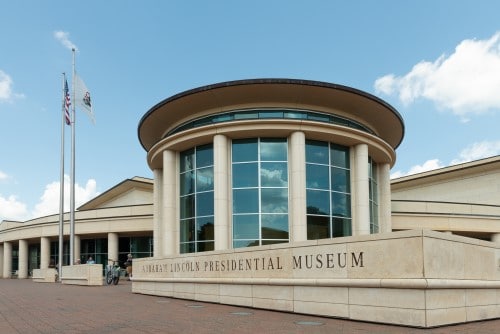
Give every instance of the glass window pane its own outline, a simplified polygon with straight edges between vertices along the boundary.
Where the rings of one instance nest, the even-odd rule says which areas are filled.
[[[331,170],[332,172],[331,180],[332,184],[331,190],[335,191],[342,192],[350,193],[350,171],[348,170],[334,167],[333,166]]]
[[[259,210],[258,193],[258,189],[234,189],[233,192],[233,213],[257,213]]]
[[[332,193],[332,216],[351,217],[351,210],[350,195],[341,193],[333,192]]]
[[[306,143],[306,162],[310,163],[314,163],[327,164],[329,163],[328,143],[324,142],[316,141],[311,141],[307,140]]]
[[[283,118],[283,111],[276,111],[266,110],[268,111],[263,111],[259,112],[259,118]]]
[[[233,239],[259,239],[259,217],[256,213],[252,215],[233,215]]]
[[[330,121],[330,116],[328,115],[318,114],[314,113],[310,113],[309,115],[308,113],[308,119],[311,120],[323,122],[325,122],[329,123]]]
[[[329,190],[329,167],[325,165],[320,165],[306,164],[306,187],[316,189],[322,189]]]
[[[258,187],[258,163],[254,162],[255,163],[243,163],[233,164],[232,169],[233,188],[252,187]]]
[[[257,119],[258,117],[258,112],[256,111],[247,111],[243,112],[238,112],[234,114],[234,118],[235,120],[244,119]]]
[[[180,223],[180,240],[181,242],[194,241],[195,235],[194,230],[195,232],[195,220],[193,219],[187,219],[185,220],[181,220]]]
[[[262,223],[261,232],[263,239],[287,239],[288,241],[289,236],[288,215],[278,214],[263,214],[261,219]]]
[[[182,172],[193,169],[194,167],[194,163],[193,165],[194,159],[194,149],[191,149],[180,153],[180,172]]]
[[[181,243],[180,246],[180,253],[182,254],[187,253],[191,253],[195,252],[195,243],[193,242],[189,242],[191,243]]]
[[[287,143],[285,139],[261,139],[260,148],[260,156],[262,161],[287,161]]]
[[[213,151],[212,144],[208,144],[210,145],[205,145],[197,147],[196,150],[196,167],[198,168],[208,166],[212,166],[213,164]]]
[[[330,199],[329,192],[327,191],[307,190],[307,214],[324,215],[330,215]]]
[[[215,217],[212,216],[208,217],[197,218],[196,221],[197,240],[199,241],[208,240],[214,240],[214,218]]]
[[[213,215],[214,213],[214,195],[213,191],[209,191],[211,192],[198,193],[196,196],[196,210],[197,208],[196,215],[199,216],[204,216]]]
[[[197,243],[197,251],[199,252],[210,251],[214,250],[214,243],[213,241],[211,242],[201,242]]]
[[[261,189],[261,212],[266,213],[288,213],[288,190],[285,188],[272,188],[270,189]]]
[[[233,140],[232,145],[232,162],[258,161],[258,152],[257,139],[241,139],[239,140]]]
[[[285,111],[284,114],[284,118],[293,119],[306,119],[307,117],[307,113],[299,111]]]
[[[185,195],[190,194],[194,192],[194,171],[192,170],[187,172],[180,174],[180,195]]]
[[[232,120],[232,115],[230,114],[224,114],[222,115],[218,115],[214,116],[211,118],[213,123],[217,123],[224,122]]]
[[[330,237],[330,226],[329,217],[321,216],[307,216],[307,239],[312,240],[321,239]]]
[[[211,190],[215,189],[214,188],[213,181],[214,183],[213,167],[209,167],[205,168],[199,169],[196,172],[196,181],[197,179],[196,187],[196,191],[199,192]]]
[[[261,163],[261,187],[288,187],[287,168],[287,163],[283,162],[284,163],[275,162],[271,163],[270,162],[266,163]]]
[[[351,219],[341,218],[334,217],[333,219],[332,217],[332,237],[352,236],[351,225]]]
[[[334,145],[332,143],[331,148],[331,165],[340,167],[349,168],[349,149],[345,147]]]
[[[180,198],[180,219],[194,217],[195,211],[195,197],[194,195],[190,195],[188,196],[184,196]]]
[[[233,248],[239,248],[255,246],[259,246],[259,240],[236,240],[234,241],[233,242]]]

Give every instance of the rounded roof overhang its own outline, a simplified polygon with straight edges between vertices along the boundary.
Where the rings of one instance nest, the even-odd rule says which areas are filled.
[[[378,136],[385,141],[395,149],[399,146],[404,136],[404,122],[397,110],[381,99],[366,92],[349,87],[331,83],[306,80],[290,79],[253,79],[224,82],[188,90],[167,98],[151,108],[140,120],[138,128],[139,141],[147,152],[157,143],[163,139],[167,132],[187,119],[192,115],[193,120],[200,111],[207,111],[211,114],[237,109],[264,107],[268,108],[284,106],[321,111],[327,110],[332,113],[355,120],[370,128]]]

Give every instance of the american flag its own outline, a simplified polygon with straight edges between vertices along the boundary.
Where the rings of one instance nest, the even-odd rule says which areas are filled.
[[[71,104],[71,101],[68,86],[67,80],[65,80],[65,85],[64,89],[65,93],[65,121],[67,125],[70,125],[71,123],[69,108]]]

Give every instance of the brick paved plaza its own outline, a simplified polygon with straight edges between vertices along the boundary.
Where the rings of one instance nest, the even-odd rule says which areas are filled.
[[[500,333],[500,320],[494,320],[429,329],[420,329],[358,322],[336,319],[254,309],[153,296],[140,295],[131,293],[131,283],[123,280],[116,286],[103,286],[93,287],[64,285],[57,283],[35,283],[27,279],[0,279],[0,334],[22,333],[200,333],[338,333],[370,333],[475,333]]]

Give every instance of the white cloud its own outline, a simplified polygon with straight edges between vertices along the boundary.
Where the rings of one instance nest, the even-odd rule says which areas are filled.
[[[0,181],[6,180],[10,177],[8,175],[0,170]]]
[[[26,204],[18,201],[16,197],[12,195],[8,197],[3,197],[0,193],[0,221],[5,220],[23,221],[29,218],[29,216]]]
[[[13,95],[12,86],[12,80],[9,75],[8,75],[0,69],[0,102],[5,102],[10,101]]]
[[[39,201],[32,212],[29,212],[27,204],[18,200],[16,196],[12,195],[8,197],[3,197],[0,193],[0,221],[5,220],[12,220],[23,221],[39,217],[55,214],[59,213],[59,206],[60,182],[58,181],[46,185],[44,192]],[[96,189],[96,181],[93,179],[89,179],[83,188],[77,182],[75,185],[75,209],[95,197],[99,194]],[[67,212],[70,210],[70,180],[68,175],[65,175],[65,186],[64,211]]]
[[[454,159],[447,165],[442,164],[439,159],[432,159],[425,162],[421,165],[417,165],[410,168],[409,172],[397,171],[391,174],[391,179],[424,172],[448,166],[482,159],[493,156],[500,155],[500,141],[483,141],[481,142],[473,143],[461,151],[458,158]]]
[[[56,181],[47,185],[39,203],[35,205],[35,208],[32,214],[33,218],[59,213],[60,187],[60,182]],[[93,179],[89,179],[84,187],[81,187],[77,182],[75,185],[75,208],[85,203],[99,194],[96,190],[96,181]],[[64,194],[64,211],[69,211],[70,207],[70,180],[68,175],[65,175]]]
[[[406,105],[410,104],[420,98],[426,99],[435,103],[438,107],[451,110],[455,114],[467,120],[465,115],[482,113],[500,108],[500,32],[496,32],[490,39],[484,40],[467,39],[461,42],[455,49],[454,53],[449,56],[443,55],[433,62],[423,61],[415,65],[410,72],[402,76],[397,76],[390,74],[377,79],[374,85],[376,92],[388,95],[397,94],[400,100]]]
[[[54,36],[62,45],[70,50],[74,49],[77,50],[79,50],[78,49],[74,43],[69,39],[69,34],[68,32],[60,31],[55,31],[54,34]]]
[[[430,159],[432,160],[428,160],[421,165],[416,165],[410,168],[411,169],[407,172],[397,171],[391,174],[391,178],[396,178],[405,176],[424,172],[444,167],[441,162],[437,159]]]
[[[474,143],[470,145],[464,149],[459,153],[459,158],[452,160],[451,164],[453,165],[481,159],[493,156],[500,155],[500,141],[493,142],[489,141],[481,141],[483,142]]]

